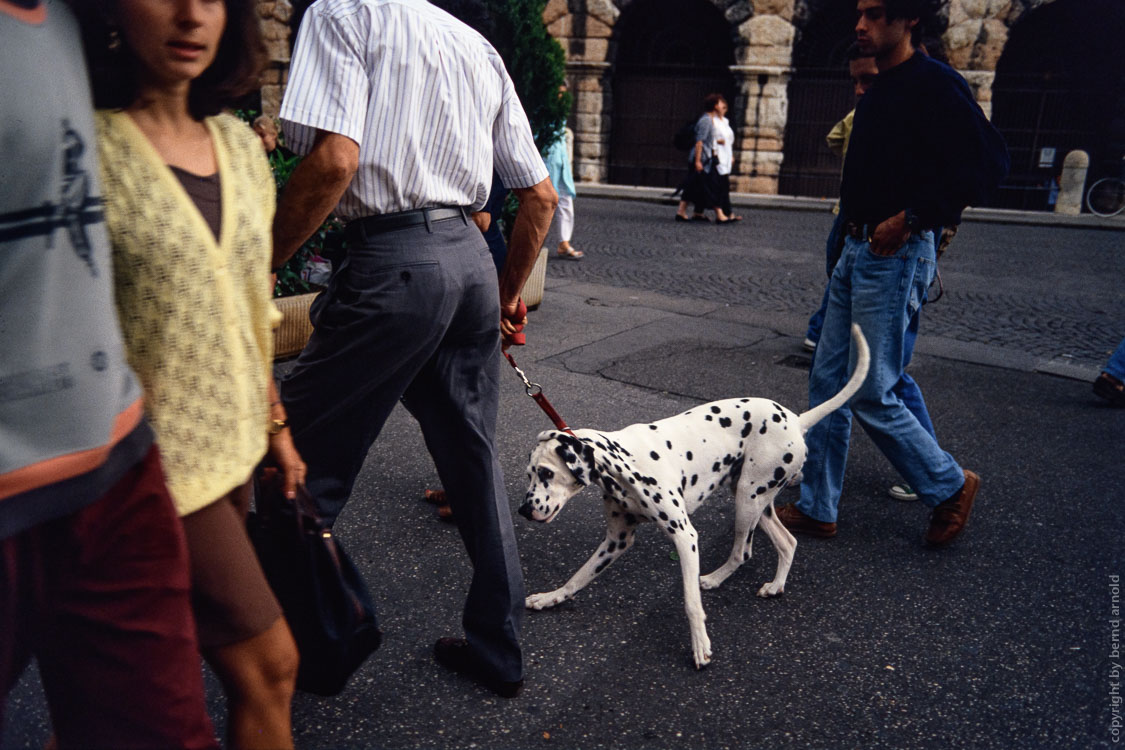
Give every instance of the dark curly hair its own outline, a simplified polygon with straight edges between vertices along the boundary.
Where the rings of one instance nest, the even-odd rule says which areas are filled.
[[[714,111],[720,101],[726,102],[726,98],[720,93],[710,93],[703,99],[703,112],[710,112]]]
[[[243,96],[259,88],[261,74],[267,58],[258,15],[254,0],[224,0],[227,19],[215,60],[190,86],[188,107],[193,118],[200,119],[217,114],[225,108],[236,105]],[[116,26],[112,19],[116,13],[116,0],[69,0],[69,4],[80,22],[86,59],[91,79],[95,108],[123,109],[133,104],[139,95],[137,76],[138,61],[122,38],[118,49],[111,49],[111,39],[115,36]]]

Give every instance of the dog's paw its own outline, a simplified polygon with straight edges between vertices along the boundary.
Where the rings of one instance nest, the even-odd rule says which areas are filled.
[[[760,588],[757,594],[760,597],[766,598],[781,595],[784,591],[784,584],[775,581],[771,581]]]
[[[709,644],[708,644],[705,649],[700,648],[696,648],[694,654],[694,661],[696,669],[701,670],[707,667],[711,663],[712,655]]]
[[[526,609],[539,610],[550,608],[565,601],[567,597],[558,591],[553,592],[539,593],[528,596],[525,600],[525,605]]]
[[[724,581],[726,576],[721,574],[718,570],[700,577],[700,587],[704,590],[712,590],[718,588]]]

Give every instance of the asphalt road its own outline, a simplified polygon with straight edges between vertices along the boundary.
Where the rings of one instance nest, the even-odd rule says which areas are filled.
[[[943,446],[984,480],[970,528],[952,548],[934,552],[921,546],[927,509],[885,496],[897,476],[862,431],[856,429],[836,539],[800,539],[785,595],[765,601],[754,594],[772,574],[776,558],[766,538],[758,538],[754,557],[719,589],[703,593],[715,661],[703,672],[693,669],[678,565],[665,538],[644,527],[635,546],[576,598],[552,610],[528,613],[523,626],[529,678],[521,696],[507,702],[435,666],[429,652],[436,638],[457,633],[469,565],[454,528],[435,520],[421,493],[437,481],[416,424],[397,409],[371,453],[337,530],[372,587],[387,639],[336,699],[297,695],[293,712],[299,748],[1098,748],[1116,745],[1121,725],[1121,676],[1114,677],[1113,576],[1123,575],[1125,411],[1106,408],[1091,394],[1088,380],[1125,332],[1125,235],[1119,232],[966,222],[943,266],[945,298],[926,308],[912,373],[922,386]],[[768,396],[800,412],[806,403],[807,357],[800,347],[805,318],[820,298],[828,214],[757,210],[736,227],[673,224],[669,206],[580,198],[574,244],[588,253],[581,263],[550,258],[544,303],[531,316],[528,345],[515,356],[571,425],[609,429],[668,416],[698,403],[733,396]],[[515,520],[528,592],[551,590],[564,582],[595,548],[604,529],[599,497],[587,489],[548,526]],[[551,426],[510,372],[501,372],[500,448],[513,510],[527,489],[523,466],[538,432]],[[48,729],[34,670],[25,675],[9,699],[5,747],[41,747]],[[705,573],[724,561],[731,542],[731,498],[720,492],[694,515]],[[211,709],[222,727],[222,696],[210,678]]]

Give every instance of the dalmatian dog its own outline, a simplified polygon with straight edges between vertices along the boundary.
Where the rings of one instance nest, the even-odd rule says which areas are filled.
[[[656,523],[674,544],[681,566],[686,614],[690,625],[694,663],[698,670],[710,663],[712,655],[699,588],[716,589],[751,556],[752,533],[760,522],[778,552],[776,575],[757,592],[761,598],[782,594],[797,542],[774,515],[772,502],[780,490],[798,479],[807,454],[804,435],[810,427],[847,402],[860,388],[869,368],[869,350],[859,326],[851,326],[858,355],[854,373],[841,391],[829,400],[799,415],[766,398],[736,398],[712,402],[652,423],[635,424],[611,433],[582,428],[570,434],[551,429],[540,434],[528,467],[529,489],[518,512],[529,520],[546,523],[554,520],[571,497],[590,484],[602,490],[607,527],[605,537],[595,552],[560,589],[526,597],[525,606],[538,611],[570,599],[633,545],[637,524],[648,521]],[[733,491],[735,508],[734,543],[728,559],[715,571],[700,577],[697,533],[688,517],[715,491],[728,482]]]

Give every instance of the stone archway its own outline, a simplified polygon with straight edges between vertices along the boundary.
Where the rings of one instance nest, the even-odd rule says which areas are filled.
[[[792,57],[794,0],[706,0],[719,10],[729,27],[735,62],[729,66],[734,92],[732,125],[736,133],[736,150],[732,185],[733,189],[776,194],[786,116],[786,86]],[[567,55],[568,80],[576,101],[571,126],[575,133],[575,173],[579,181],[602,182],[607,180],[614,105],[613,76],[618,43],[616,26],[623,11],[639,0],[549,0],[543,18],[553,36],[561,42]]]
[[[1023,12],[1008,30],[1004,46],[994,62],[995,77],[991,85],[993,122],[1008,142],[1012,163],[1011,173],[1000,191],[999,206],[1037,210],[1047,209],[1052,186],[1067,152],[1080,148],[1090,156],[1090,180],[1119,171],[1125,148],[1125,69],[1120,56],[1120,40],[1125,37],[1125,6],[1117,0],[1056,0]]]
[[[735,60],[730,27],[720,11],[707,0],[635,0],[624,9],[615,27],[615,60],[612,70],[613,100],[607,176],[611,183],[673,187],[684,178],[684,154],[672,147],[671,136],[687,119],[698,116],[703,97],[710,92],[723,93],[730,103],[735,101],[735,86],[729,69]],[[740,114],[733,110],[729,118],[736,123]]]

